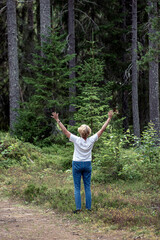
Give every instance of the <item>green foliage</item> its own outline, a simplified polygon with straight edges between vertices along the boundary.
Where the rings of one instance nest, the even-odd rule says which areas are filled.
[[[123,142],[123,138],[121,134],[117,134],[112,128],[111,126],[107,128],[107,130],[103,134],[96,145],[96,147],[94,157],[94,163],[97,173],[94,177],[94,180],[100,182],[107,182],[119,178],[119,174],[122,169],[123,166],[120,160]]]
[[[45,184],[40,185],[37,183],[29,183],[24,190],[22,194],[21,192],[23,198],[26,203],[30,203],[32,202],[38,204],[45,204],[45,203],[49,204],[51,208],[55,209],[59,209],[57,210],[63,212],[71,211],[71,207],[72,208],[74,209],[73,205],[74,207],[73,189],[62,187],[52,186],[43,185]]]
[[[77,88],[76,107],[77,111],[74,115],[76,122],[76,129],[80,125],[84,123],[89,125],[94,133],[101,124],[104,119],[106,119],[106,114],[109,107],[108,104],[109,100],[111,100],[111,87],[112,83],[107,84],[104,80],[104,62],[99,58],[98,53],[94,48],[94,46],[88,51],[88,58],[84,62],[79,68],[77,80]]]
[[[141,157],[141,167],[140,171],[143,175],[147,182],[153,186],[160,186],[160,143],[159,136],[157,136],[153,123],[149,123],[148,127],[144,130],[142,134],[140,147],[137,150],[139,153]]]
[[[24,195],[25,201],[30,202],[31,202],[36,198],[40,196],[42,202],[42,198],[45,198],[45,193],[47,189],[47,187],[43,185],[39,186],[35,186],[34,184],[29,184],[24,191]]]
[[[146,182],[156,187],[160,185],[160,153],[159,140],[154,129],[154,125],[150,123],[146,130],[142,134],[141,139],[136,138],[128,131],[126,135],[119,134],[110,127],[103,135],[96,146],[94,157],[94,163],[96,174],[93,180],[100,182],[105,182],[109,181],[116,179],[131,180],[146,179]],[[128,149],[126,147],[128,143]]]
[[[73,147],[72,143],[68,143],[63,146],[62,144],[55,144],[48,147],[44,147],[42,148],[43,152],[49,155],[49,156],[52,155],[54,159],[54,163],[56,164],[56,168],[63,171],[70,169],[72,166]]]
[[[66,187],[62,187],[60,188],[56,188],[51,191],[50,194],[51,197],[50,202],[52,208],[57,209],[62,212],[69,212],[75,208],[74,205],[75,204],[73,194],[74,194],[73,192],[73,188],[71,189],[67,189]]]
[[[143,131],[140,139],[136,138],[128,132],[124,137],[124,146],[125,146],[127,142],[129,144],[129,148],[128,150],[124,149],[122,149],[120,160],[123,166],[119,174],[120,176],[131,179],[146,179],[144,180],[153,187],[157,187],[160,186],[160,155],[159,138],[154,128],[154,124],[150,123],[149,123],[145,130]]]
[[[3,167],[8,168],[13,165],[18,164],[23,164],[28,163],[29,165],[29,158],[28,160],[26,156],[28,155],[28,154],[22,142],[13,138],[8,134],[1,134],[0,147],[0,167]]]
[[[7,133],[0,133],[0,167],[8,169],[12,166],[21,166],[26,169],[30,167],[31,165],[34,166],[37,164],[42,167],[47,167],[52,166],[56,167],[54,161],[52,157],[48,158],[48,155],[44,153],[42,155],[42,152],[40,148],[36,147],[29,143],[25,143]]]
[[[68,108],[68,80],[69,72],[67,64],[71,56],[65,55],[66,43],[64,40],[64,35],[60,35],[57,30],[53,30],[53,31],[47,42],[43,45],[42,49],[38,49],[43,52],[43,56],[37,54],[33,54],[33,64],[28,65],[29,69],[33,72],[31,77],[25,76],[24,80],[32,90],[30,94],[29,100],[23,103],[19,112],[19,119],[17,123],[15,132],[18,137],[30,142],[37,144],[43,140],[49,137],[55,130],[55,125],[53,125],[51,118],[51,111],[58,111],[63,118],[63,113],[65,108]]]

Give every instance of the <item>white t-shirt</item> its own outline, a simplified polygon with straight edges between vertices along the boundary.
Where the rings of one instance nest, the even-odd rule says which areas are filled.
[[[98,140],[98,136],[97,133],[95,134],[94,135],[90,137],[85,140],[81,137],[77,137],[76,135],[72,134],[71,135],[69,140],[74,143],[74,150],[73,157],[73,161],[91,161],[92,159],[92,149],[95,142],[96,141]]]

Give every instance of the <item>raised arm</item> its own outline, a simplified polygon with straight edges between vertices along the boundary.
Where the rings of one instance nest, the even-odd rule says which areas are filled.
[[[71,133],[69,132],[59,119],[59,115],[58,117],[59,113],[53,112],[51,116],[53,118],[56,120],[59,126],[62,130],[63,133],[69,138],[70,138]]]
[[[113,115],[113,111],[112,110],[108,112],[108,119],[107,120],[102,127],[97,133],[98,137],[99,138],[105,130],[111,120]]]

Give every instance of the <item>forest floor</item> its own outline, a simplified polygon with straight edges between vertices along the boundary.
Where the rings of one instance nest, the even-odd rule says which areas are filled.
[[[71,147],[66,151],[66,146],[55,145],[41,149],[34,146],[32,144],[24,143],[5,134],[0,134],[0,139],[2,137],[2,144],[3,150],[0,154],[0,240],[77,240],[135,240],[139,239],[144,240],[160,240],[160,191],[159,187],[154,187],[142,180],[128,181],[121,179],[114,181],[107,181],[103,182],[104,175],[95,168],[92,175],[92,212],[85,211],[85,192],[83,184],[81,189],[82,201],[82,212],[78,214],[72,214],[75,207],[73,181],[71,166],[71,159],[73,151]],[[126,152],[124,156],[132,156],[135,152],[131,150]]]
[[[63,240],[77,240],[81,239],[86,240],[93,240],[97,239],[106,240],[128,240],[130,239],[156,240],[160,239],[159,237],[145,237],[142,233],[138,233],[132,232],[125,230],[109,230],[106,232],[101,231],[84,225],[80,225],[75,221],[65,218],[65,215],[56,213],[52,210],[48,209],[48,210],[36,206],[30,205],[24,205],[20,202],[11,199],[0,197],[0,240]]]

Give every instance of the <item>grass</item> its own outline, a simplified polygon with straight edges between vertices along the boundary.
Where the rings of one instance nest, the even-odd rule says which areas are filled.
[[[3,152],[6,148],[6,154],[1,154],[0,163],[2,160],[3,164],[0,169],[0,192],[4,195],[21,199],[26,204],[33,204],[40,205],[46,208],[51,208],[60,213],[78,222],[78,224],[91,224],[93,228],[103,229],[104,231],[119,229],[129,229],[140,235],[145,234],[151,234],[152,231],[155,234],[159,234],[160,230],[160,190],[158,189],[151,188],[150,185],[142,181],[128,181],[120,180],[109,182],[105,184],[94,181],[96,174],[96,169],[93,170],[92,193],[92,207],[93,211],[89,213],[85,211],[85,197],[83,185],[82,186],[82,213],[75,215],[71,213],[75,208],[73,183],[71,167],[71,161],[73,150],[70,146],[70,144],[66,147],[55,145],[51,147],[42,149],[37,148],[30,144],[21,142],[8,136],[3,136],[2,147]],[[10,165],[6,167],[5,162],[5,158],[9,159]],[[13,151],[8,151],[8,146],[12,146]]]

